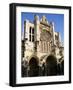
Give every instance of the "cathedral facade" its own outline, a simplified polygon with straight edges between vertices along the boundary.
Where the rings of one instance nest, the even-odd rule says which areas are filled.
[[[51,55],[55,57],[56,57],[57,63],[60,63],[63,59],[64,61],[64,56],[63,51],[64,53],[64,48],[62,44],[61,39],[60,32],[56,32],[54,26],[55,23],[53,22],[49,22],[45,16],[42,16],[41,20],[40,18],[39,20],[39,16],[35,15],[34,17],[34,21],[32,22],[28,20],[25,20],[24,23],[24,37],[22,41],[22,62],[23,62],[27,61],[29,65],[33,63],[35,60],[36,64],[39,64],[37,65],[42,66],[44,62],[45,64],[47,59],[50,55]]]

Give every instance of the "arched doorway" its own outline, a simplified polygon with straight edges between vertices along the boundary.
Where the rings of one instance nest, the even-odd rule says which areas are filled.
[[[29,62],[29,76],[32,77],[39,76],[39,62],[37,58],[36,57],[32,57]]]
[[[46,75],[49,76],[57,75],[57,60],[55,56],[53,55],[49,55],[46,59]]]

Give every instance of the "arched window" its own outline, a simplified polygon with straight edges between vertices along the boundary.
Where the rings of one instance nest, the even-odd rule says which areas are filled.
[[[34,42],[34,28],[32,28],[32,42]]]
[[[56,34],[55,36],[55,40],[58,40],[58,36]]]
[[[30,27],[29,32],[29,41],[34,42],[34,28]]]
[[[29,33],[29,41],[31,41],[31,28],[30,26]]]

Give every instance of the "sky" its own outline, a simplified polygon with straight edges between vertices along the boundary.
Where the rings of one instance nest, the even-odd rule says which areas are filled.
[[[30,13],[24,12],[22,12],[21,15],[21,22],[22,28],[21,26],[22,30],[23,33],[24,27],[23,29],[24,26],[24,21],[27,19],[31,22],[35,21],[34,20],[34,15],[38,15],[39,17],[39,21],[41,19],[43,15],[45,15],[47,20],[49,21],[47,22],[54,22],[55,27],[55,31],[58,32],[60,32],[62,42],[64,42],[64,14],[57,14],[43,13],[34,13],[28,12]]]

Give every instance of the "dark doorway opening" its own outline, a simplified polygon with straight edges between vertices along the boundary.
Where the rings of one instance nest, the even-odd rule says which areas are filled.
[[[49,76],[57,75],[57,60],[55,56],[51,55],[47,57],[46,62],[46,75]]]
[[[29,62],[29,76],[32,77],[39,76],[39,64],[38,66],[39,63],[37,59],[38,58],[32,57]]]

